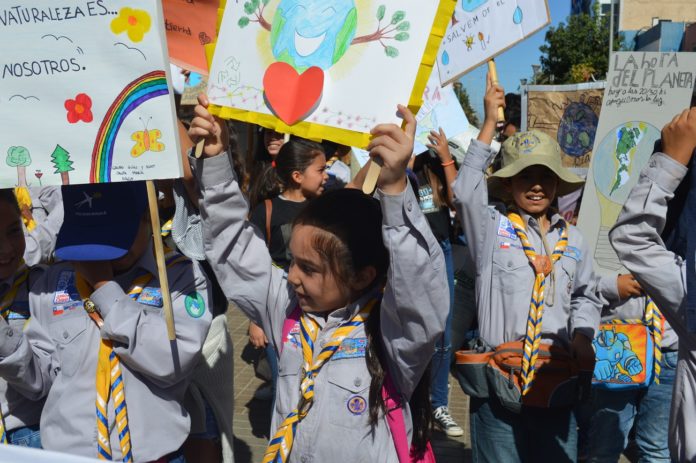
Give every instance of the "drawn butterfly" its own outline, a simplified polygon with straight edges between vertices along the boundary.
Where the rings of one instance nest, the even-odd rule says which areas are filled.
[[[144,123],[144,130],[134,132],[131,136],[131,140],[137,142],[131,151],[131,156],[135,158],[140,156],[147,151],[156,152],[164,151],[165,145],[157,140],[163,135],[159,129],[148,130],[147,123]],[[149,117],[148,124],[150,119]]]

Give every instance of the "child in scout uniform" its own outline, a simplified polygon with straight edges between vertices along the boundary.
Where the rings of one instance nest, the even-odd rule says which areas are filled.
[[[696,144],[696,107],[677,115],[662,131],[662,152],[654,153],[641,173],[637,183],[630,193],[616,224],[610,233],[610,241],[621,261],[655,302],[679,337],[678,366],[676,373],[669,428],[669,445],[672,461],[687,462],[696,462],[696,434],[693,429],[696,418],[696,321],[694,296],[696,292],[696,281],[694,256],[696,252],[696,198],[694,189],[695,181],[692,157]],[[689,164],[691,173],[691,186],[682,216],[687,229],[686,260],[667,249],[660,235],[665,226],[668,204],[673,197],[675,191],[687,174]]]
[[[16,351],[7,380],[18,383],[38,397],[47,396],[41,419],[41,435],[43,448],[89,457],[128,461],[184,461],[178,450],[188,435],[190,423],[182,402],[192,372],[200,358],[200,352],[212,318],[208,308],[210,296],[205,276],[196,264],[178,255],[169,255],[167,269],[176,328],[176,341],[168,340],[146,205],[147,199],[144,182],[63,187],[65,219],[57,239],[56,256],[66,262],[51,266],[31,290],[30,303],[36,310],[24,334],[16,333]],[[53,350],[33,345],[28,349],[27,342],[37,336],[51,341]]]
[[[31,286],[43,274],[43,268],[39,267],[31,269],[24,263],[25,242],[20,212],[13,190],[0,190],[0,379],[0,444],[12,444],[40,448],[41,444],[39,429],[39,423],[43,402],[40,395],[18,382],[13,381],[11,375],[17,355],[26,355],[31,353],[28,343],[23,352],[17,353],[17,346],[23,330],[30,318],[29,291]],[[52,352],[52,344],[46,339],[33,338],[31,342],[37,344],[48,353]]]
[[[26,246],[24,256],[25,263],[31,267],[41,263],[47,264],[52,262],[56,237],[63,221],[63,208],[60,187],[53,186],[33,188],[20,187],[15,189],[15,194],[20,205],[24,227]]]
[[[677,361],[678,339],[676,332],[664,320],[659,309],[651,298],[646,297],[639,284],[631,274],[599,277],[598,291],[603,304],[601,321],[603,325],[595,340],[596,360],[594,379],[597,383],[593,389],[592,400],[587,402],[589,421],[586,453],[592,462],[617,462],[628,443],[629,433],[635,426],[635,439],[637,455],[644,461],[669,461],[668,436],[669,416]],[[642,335],[655,329],[653,349],[648,353]],[[647,328],[636,330],[630,326],[637,328],[644,322]],[[631,340],[630,333],[635,333],[639,336]],[[636,385],[635,381],[648,382],[643,385]]]
[[[330,191],[312,200],[295,219],[290,242],[293,259],[287,273],[273,265],[267,247],[257,228],[246,221],[247,205],[225,149],[223,126],[207,112],[207,98],[201,95],[189,133],[193,140],[205,139],[204,158],[191,161],[201,189],[201,209],[205,227],[206,253],[227,296],[263,328],[279,357],[279,375],[272,421],[272,437],[262,462],[408,462],[411,443],[416,457],[430,456],[427,433],[431,414],[426,370],[437,339],[442,335],[449,305],[443,255],[406,181],[406,167],[412,151],[416,120],[406,107],[398,107],[406,122],[405,131],[393,124],[376,125],[370,151],[384,160],[376,200],[355,189]]]
[[[591,373],[594,358],[591,343],[599,322],[601,304],[596,295],[592,265],[587,246],[579,232],[550,207],[557,194],[566,194],[582,186],[582,180],[561,166],[560,149],[557,143],[541,132],[533,131],[513,134],[502,146],[502,168],[487,180],[485,173],[493,158],[490,144],[495,133],[497,109],[504,104],[503,88],[492,84],[489,77],[485,101],[486,118],[478,138],[472,142],[454,185],[455,203],[476,269],[476,292],[481,352],[491,351],[489,380],[471,391],[471,431],[474,461],[574,461],[576,457],[576,426],[572,411],[578,395],[576,376],[580,360],[586,361],[580,367]],[[504,214],[489,206],[489,190],[508,201]],[[567,374],[551,378],[551,384],[541,363],[559,364]]]

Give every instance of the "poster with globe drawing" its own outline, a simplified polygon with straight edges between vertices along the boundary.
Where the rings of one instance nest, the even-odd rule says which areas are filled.
[[[356,146],[366,146],[369,142],[369,131],[378,123],[402,123],[396,112],[397,103],[406,104],[416,112],[434,62],[436,52],[454,8],[455,0],[249,0],[245,2],[227,1],[214,53],[208,85],[211,110],[222,117],[252,122],[284,132],[311,138],[323,138]]]
[[[608,235],[639,176],[654,150],[655,142],[659,139],[662,127],[678,113],[688,107],[694,87],[694,72],[696,68],[696,53],[620,52],[612,53],[600,118],[595,137],[594,147],[578,221],[578,225],[592,250],[596,270],[599,274],[616,275],[622,267],[608,240]]]
[[[438,53],[439,76],[443,85],[453,82],[464,74],[499,54],[538,31],[550,23],[550,16],[547,0],[457,0],[457,5]]]
[[[59,6],[54,0],[25,0],[21,2],[0,2],[0,43],[4,44],[0,59],[0,153],[5,162],[0,164],[0,188],[19,186],[36,187],[50,185],[96,183],[172,178],[180,177],[182,172],[177,125],[170,82],[161,2],[154,0],[114,0],[61,2]]]
[[[563,165],[569,168],[586,170],[578,173],[584,174],[589,167],[604,93],[605,82],[586,83],[565,85],[531,85],[526,87],[522,94],[522,130],[530,130],[535,129],[546,133],[558,142],[561,148]]]

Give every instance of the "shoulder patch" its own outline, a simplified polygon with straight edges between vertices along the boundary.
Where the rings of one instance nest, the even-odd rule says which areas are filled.
[[[142,304],[154,307],[163,307],[163,301],[161,292],[161,288],[151,287],[145,287],[139,295],[136,301]]]
[[[75,273],[71,270],[64,270],[59,273],[56,283],[53,302],[54,305],[68,304],[76,301],[80,301],[80,297],[75,284]]]
[[[206,308],[205,302],[202,296],[197,292],[195,291],[188,294],[185,298],[184,302],[187,313],[193,318],[200,318],[205,314]]]
[[[514,240],[518,239],[517,235],[513,226],[509,219],[505,216],[501,216],[497,233],[498,236]]]
[[[582,253],[580,249],[576,247],[572,246],[567,246],[563,254],[564,256],[569,257],[579,262],[582,258]]]
[[[354,338],[344,339],[331,359],[334,360],[365,357],[367,345],[367,337],[362,337],[360,338]]]

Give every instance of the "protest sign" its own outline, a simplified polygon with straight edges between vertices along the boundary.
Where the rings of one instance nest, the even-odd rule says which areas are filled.
[[[438,53],[439,76],[443,85],[453,82],[469,71],[506,50],[550,23],[550,16],[546,0],[459,0]]]
[[[589,168],[604,92],[605,82],[596,82],[566,85],[551,85],[529,86],[522,93],[522,130],[540,130],[558,141],[561,148],[563,165],[568,168],[585,169]]]
[[[614,276],[622,267],[608,240],[608,235],[639,176],[654,150],[654,144],[660,137],[662,127],[678,113],[688,107],[694,87],[694,73],[696,69],[696,53],[622,52],[612,54],[605,93],[594,145],[592,158],[582,202],[578,224],[591,250],[597,273]]]
[[[163,0],[162,6],[164,11],[166,35],[169,55],[171,62],[183,68],[207,75],[208,71],[207,61],[204,46],[215,41],[216,33],[217,15],[219,0]]]
[[[208,94],[212,104],[211,111],[220,116],[255,123],[278,131],[315,139],[328,139],[342,144],[364,147],[369,143],[369,130],[378,123],[402,123],[396,112],[397,103],[406,104],[416,113],[441,40],[455,4],[455,0],[342,0],[327,3],[321,0],[251,0],[246,3],[227,1],[209,78]]]
[[[207,83],[207,77],[197,73],[191,73],[186,80],[180,103],[182,105],[194,105],[198,104],[197,98],[199,94],[206,93]]]
[[[416,136],[414,146],[414,154],[422,153],[428,149],[425,145],[430,143],[428,137],[431,131],[437,131],[441,128],[448,137],[464,132],[470,125],[451,84],[441,88],[437,72],[433,71],[423,94],[423,104],[416,116],[417,124]]]
[[[31,186],[171,178],[181,176],[181,158],[172,95],[167,81],[168,65],[166,56],[161,8],[157,0],[117,1],[113,0],[75,1],[58,7],[53,0],[27,0],[16,6],[0,8],[0,42],[6,44],[0,57],[0,151],[5,157],[5,163],[0,163],[0,187]]]

